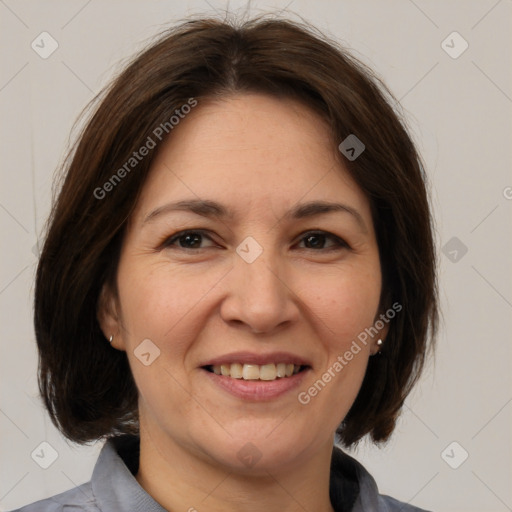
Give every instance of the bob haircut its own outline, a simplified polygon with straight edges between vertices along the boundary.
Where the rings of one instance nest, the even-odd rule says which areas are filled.
[[[438,321],[437,262],[424,166],[406,129],[405,121],[394,106],[398,102],[374,73],[349,53],[309,24],[261,16],[241,22],[211,19],[188,19],[163,33],[143,51],[91,102],[98,103],[62,166],[63,179],[46,226],[46,234],[36,274],[34,323],[39,356],[38,384],[43,401],[55,426],[69,439],[80,444],[124,434],[139,434],[138,393],[125,352],[112,349],[101,331],[97,318],[103,284],[109,285],[116,295],[116,272],[125,229],[161,142],[154,131],[164,125],[171,137],[170,118],[179,114],[183,105],[245,93],[263,93],[273,97],[297,99],[328,122],[334,149],[352,133],[365,144],[365,150],[353,161],[336,150],[337,157],[369,199],[379,250],[382,272],[381,313],[397,303],[403,307],[390,323],[389,331],[380,354],[370,358],[360,392],[337,431],[341,443],[348,448],[369,433],[374,443],[383,443],[391,436],[404,401],[422,372],[426,358],[434,347]],[[157,144],[128,172],[126,164],[150,139]]]

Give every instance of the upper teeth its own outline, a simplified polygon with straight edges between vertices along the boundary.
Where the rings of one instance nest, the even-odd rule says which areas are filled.
[[[237,379],[252,380],[275,380],[276,378],[289,377],[300,370],[300,366],[298,365],[282,363],[274,364],[274,363],[262,365],[233,363],[231,364],[215,365],[212,367],[215,374],[221,375]]]

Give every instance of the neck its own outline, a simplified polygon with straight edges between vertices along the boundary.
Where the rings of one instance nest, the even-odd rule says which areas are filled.
[[[206,509],[210,512],[254,512],[264,510],[268,512],[304,512],[304,510],[314,510],[318,512],[334,512],[329,497],[330,462],[332,453],[332,443],[326,443],[309,458],[300,457],[293,463],[275,469],[261,471],[257,474],[240,474],[234,469],[211,464],[206,458],[195,456],[181,446],[168,439],[157,445],[153,442],[154,436],[148,437],[141,428],[139,469],[136,478],[139,484],[166,510],[195,512]]]

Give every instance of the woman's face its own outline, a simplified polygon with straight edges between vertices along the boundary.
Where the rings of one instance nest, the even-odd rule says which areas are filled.
[[[176,446],[196,457],[240,471],[245,468],[276,469],[305,460],[327,444],[331,445],[335,430],[355,400],[378,336],[369,339],[349,361],[346,357],[358,335],[376,321],[381,290],[381,272],[369,201],[336,159],[325,122],[299,103],[256,94],[234,96],[222,101],[201,103],[175,127],[155,160],[127,230],[118,268],[118,301],[99,318],[106,336],[115,335],[113,346],[126,351],[139,392],[139,407],[142,427],[163,445]],[[340,203],[343,207],[331,210],[304,205],[315,202]],[[302,371],[286,377],[287,365],[293,364]],[[307,392],[317,381],[316,392]]]

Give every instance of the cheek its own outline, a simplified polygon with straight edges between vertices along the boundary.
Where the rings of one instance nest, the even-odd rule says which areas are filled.
[[[219,280],[218,272],[206,272],[204,269],[191,273],[180,267],[171,267],[168,262],[158,262],[152,265],[147,266],[131,264],[121,268],[118,278],[120,293],[123,298],[122,307],[123,322],[132,343],[141,337],[153,339],[165,346],[164,340],[173,339],[173,349],[179,350],[180,344],[180,334],[190,329],[194,312],[201,309],[201,298],[207,295]]]
[[[187,409],[192,406],[183,398],[183,376],[182,371],[185,357],[190,344],[193,326],[191,322],[194,310],[200,297],[205,293],[205,282],[180,275],[179,269],[170,269],[168,264],[138,265],[135,258],[120,265],[118,276],[119,294],[122,299],[122,321],[127,353],[131,370],[139,392],[139,407],[148,415],[163,416],[157,421],[164,421],[168,410],[163,404],[172,404],[173,415],[181,416],[187,414]],[[145,363],[144,360],[143,353],[150,353]]]
[[[329,428],[336,428],[353,403],[359,391],[365,374],[370,353],[370,344],[362,341],[363,338],[358,338],[368,327],[372,326],[378,307],[380,295],[380,280],[368,275],[359,278],[352,275],[344,279],[332,280],[329,285],[324,287],[323,293],[311,294],[310,304],[315,308],[314,312],[321,320],[322,333],[320,337],[326,356],[321,366],[304,388],[303,403],[307,402],[319,410],[330,410],[334,413],[328,418]]]
[[[308,297],[308,306],[324,326],[326,335],[330,345],[341,350],[348,342],[349,346],[351,341],[366,328],[372,325],[378,309],[380,294],[380,276],[377,272],[373,273],[354,273],[341,273],[323,281],[320,286],[320,293],[318,285],[313,289],[310,283],[305,285],[303,296]],[[306,287],[310,288],[309,294]],[[317,280],[316,285],[321,284]]]

